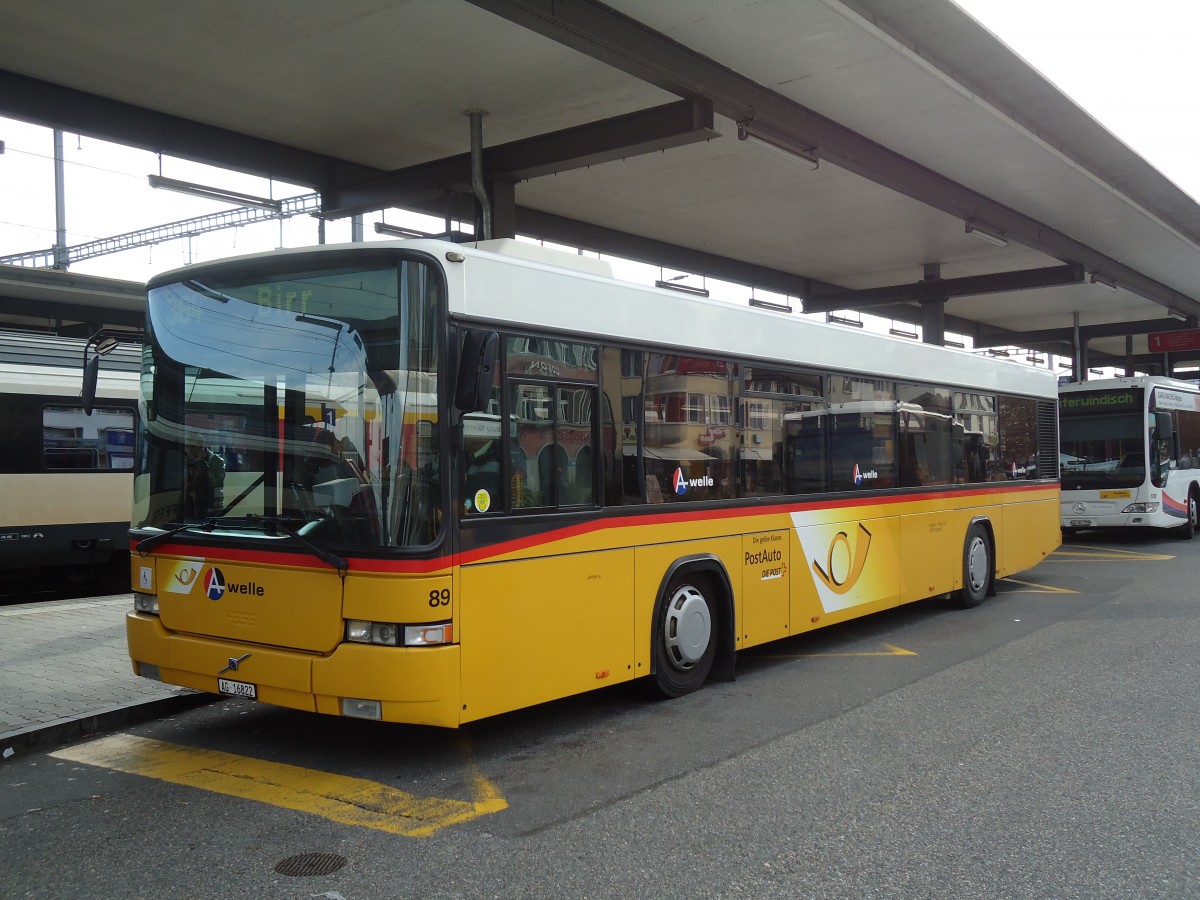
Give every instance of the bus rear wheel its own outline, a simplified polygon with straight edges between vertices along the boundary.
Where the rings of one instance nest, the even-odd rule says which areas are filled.
[[[1189,491],[1186,503],[1187,505],[1186,520],[1178,529],[1179,536],[1185,540],[1191,540],[1195,535],[1197,529],[1198,509],[1200,509],[1200,501],[1197,496],[1197,490],[1194,488]]]
[[[656,637],[653,649],[652,672],[648,682],[654,694],[666,698],[675,698],[699,689],[711,671],[716,651],[716,633],[712,600],[704,593],[711,590],[705,581],[685,575],[672,579],[658,604]]]
[[[987,595],[992,575],[992,550],[987,530],[981,523],[976,522],[969,527],[964,544],[963,557],[963,585],[958,595],[958,604],[964,608],[977,607]]]

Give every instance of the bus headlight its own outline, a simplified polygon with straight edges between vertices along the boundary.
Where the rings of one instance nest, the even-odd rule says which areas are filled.
[[[1122,512],[1128,514],[1137,513],[1154,513],[1158,511],[1159,503],[1134,503],[1127,506]]]
[[[348,620],[346,624],[346,640],[351,642],[375,644],[386,646],[394,646],[398,645],[399,625],[392,623],[381,623],[359,620]]]
[[[159,605],[157,595],[138,593],[134,593],[134,609],[138,612],[159,616]]]
[[[362,620],[347,620],[345,632],[346,641],[387,646],[428,646],[452,643],[452,622],[446,622],[411,625],[403,625],[391,623],[381,623]]]

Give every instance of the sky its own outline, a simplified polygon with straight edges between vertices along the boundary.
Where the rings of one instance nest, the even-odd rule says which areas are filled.
[[[1192,46],[1200,32],[1200,0],[953,0],[1190,196],[1200,198],[1200,124],[1194,112],[1200,93],[1200,59]],[[67,134],[65,140],[68,245],[230,209],[228,205],[149,188],[147,176],[152,173],[274,198],[302,195],[309,190]],[[49,248],[54,242],[52,134],[49,130],[0,117],[0,256]],[[71,271],[143,281],[156,273],[192,262],[283,246],[317,243],[317,221],[302,214],[285,220],[218,232],[75,263]],[[393,210],[367,217],[366,238],[375,239],[373,223],[380,220],[432,232],[442,230],[443,222]],[[647,267],[633,269],[618,263],[618,275],[644,281],[681,274]],[[327,224],[327,242],[350,240],[349,219]],[[744,303],[746,288],[717,284],[706,285],[739,301]]]
[[[1195,45],[1200,37],[1200,1],[1190,0],[953,0],[1126,144],[1189,195],[1200,200],[1200,120],[1195,113],[1200,96],[1200,56]]]

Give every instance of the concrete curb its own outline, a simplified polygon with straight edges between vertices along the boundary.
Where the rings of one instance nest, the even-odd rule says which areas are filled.
[[[31,728],[0,735],[0,754],[11,748],[14,752],[51,749],[81,737],[94,736],[121,726],[166,716],[223,699],[220,695],[189,691],[178,695],[139,703],[117,705],[78,717],[60,719]]]

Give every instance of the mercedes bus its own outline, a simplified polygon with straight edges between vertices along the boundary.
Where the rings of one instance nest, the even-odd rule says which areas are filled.
[[[1062,497],[1061,527],[1067,535],[1083,529],[1121,528],[1142,529],[1172,529],[1188,540],[1196,533],[1200,488],[1200,390],[1196,384],[1162,377],[1125,377],[1066,384],[1060,388],[1061,466]]]

